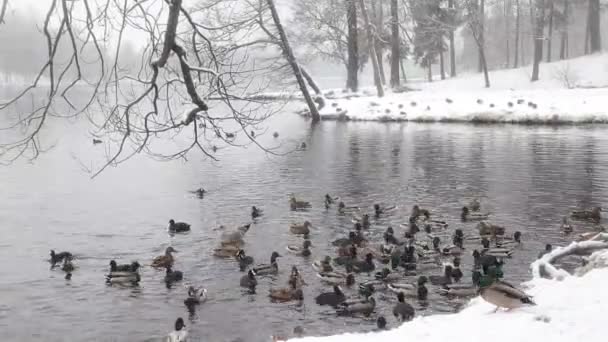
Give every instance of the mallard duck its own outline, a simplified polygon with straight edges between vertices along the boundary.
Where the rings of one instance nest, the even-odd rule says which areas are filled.
[[[415,315],[415,309],[409,304],[405,302],[405,297],[403,293],[397,293],[398,302],[393,308],[393,313],[394,317],[402,322],[411,320]]]
[[[302,246],[288,245],[286,248],[289,252],[299,256],[307,257],[311,255],[311,251],[310,248],[312,244],[310,240],[304,240],[303,244]]]
[[[185,301],[184,299],[184,304],[187,306],[191,306],[198,305],[204,303],[207,299],[207,289],[201,287],[197,288],[190,286],[188,289],[188,297]]]
[[[277,289],[269,289],[269,297],[276,301],[282,302],[286,302],[294,300],[301,301],[303,300],[303,292],[301,289],[291,288],[281,288]]]
[[[424,216],[425,221],[426,220],[430,219],[430,214],[429,210],[425,209],[421,209],[418,205],[414,205],[409,219],[410,223],[415,222],[420,218]]]
[[[396,294],[403,293],[405,296],[417,298],[419,300],[426,300],[428,296],[428,290],[426,286],[428,279],[426,276],[420,276],[418,279],[416,284],[406,283],[389,283],[387,286],[388,290]]]
[[[482,249],[482,255],[493,256],[497,258],[511,258],[514,251],[513,249],[505,248],[490,248],[486,249]]]
[[[207,191],[206,190],[202,188],[199,188],[193,191],[190,191],[190,193],[192,193],[196,195],[198,197],[202,199]]]
[[[292,266],[292,270],[288,281],[288,285],[295,288],[300,288],[308,284],[304,281],[303,277],[299,271],[296,266]]]
[[[562,223],[560,228],[562,232],[566,233],[564,234],[569,234],[573,232],[573,227],[570,223],[568,217],[563,216]]]
[[[386,330],[387,322],[385,317],[383,316],[379,316],[376,321],[377,329],[379,331],[381,331]]]
[[[64,258],[62,267],[61,270],[67,273],[71,273],[75,268],[70,258]]]
[[[138,262],[134,262],[130,265],[119,265],[122,266],[129,266],[129,270],[117,271],[112,271],[112,265],[111,267],[111,271],[107,276],[106,274],[106,279],[107,283],[112,284],[136,284],[141,280],[140,276],[138,272],[140,266]]]
[[[328,292],[322,293],[316,297],[315,296],[315,301],[317,304],[322,306],[327,305],[331,306],[335,308],[341,303],[345,301],[346,298],[342,290],[338,285],[333,285],[333,292]]]
[[[242,245],[243,243],[244,245],[244,239],[243,239],[245,235],[251,227],[251,223],[244,225],[237,228],[236,231],[222,233],[221,238],[222,244],[233,244],[237,243]]]
[[[347,273],[337,272],[338,271],[326,272],[318,272],[317,277],[321,279],[323,282],[328,283],[334,285],[342,285],[351,286],[355,283],[355,279],[353,274],[351,265],[347,265],[346,268]]]
[[[344,301],[338,305],[337,313],[340,315],[347,315],[362,314],[367,317],[374,311],[376,303],[374,297],[368,297],[363,299],[348,301]]]
[[[172,266],[174,262],[174,258],[172,254],[173,253],[177,253],[177,251],[173,247],[169,246],[166,250],[164,255],[159,256],[154,259],[151,265],[152,267],[159,268],[165,268],[169,266]]]
[[[333,259],[333,262],[338,265],[347,265],[357,260],[357,250],[356,246],[353,245],[349,247],[345,250],[348,250],[348,253],[342,253],[347,251],[340,250],[342,251],[338,254],[343,254]]]
[[[137,261],[135,261],[130,264],[117,264],[115,260],[111,260],[110,263],[110,272],[135,272],[139,269],[140,265]]]
[[[246,269],[249,265],[253,264],[254,260],[254,258],[246,255],[244,250],[240,249],[236,254],[235,258],[239,264],[239,266],[242,271]]]
[[[483,236],[485,235],[489,235],[495,238],[495,237],[500,235],[501,236],[505,234],[505,229],[506,228],[495,225],[489,224],[489,223],[485,221],[481,221],[477,226],[478,232],[479,230],[479,235]]]
[[[254,291],[256,286],[257,286],[256,272],[252,269],[250,269],[247,274],[241,277],[240,282],[240,286],[246,288],[251,289],[249,290]]]
[[[374,213],[376,217],[380,217],[383,214],[387,213],[396,209],[398,207],[394,206],[386,207],[381,207],[380,204],[374,204]]]
[[[466,206],[470,211],[476,212],[480,211],[481,207],[480,200],[477,198],[475,198],[471,200]]]
[[[553,248],[551,244],[546,244],[545,249],[538,254],[538,259],[542,258],[544,255],[552,252]]]
[[[392,282],[397,280],[402,279],[402,276],[399,274],[391,272],[389,268],[383,268],[383,269],[375,274],[375,279],[386,282]]]
[[[310,202],[305,201],[301,201],[297,200],[294,196],[291,196],[289,201],[290,203],[290,209],[293,211],[297,210],[301,210],[311,208],[311,206]]]
[[[240,251],[240,247],[239,243],[234,245],[225,245],[219,248],[214,249],[213,252],[213,256],[220,258],[231,258],[235,256]]]
[[[365,255],[365,260],[361,261],[355,260],[351,262],[354,272],[359,273],[368,273],[374,270],[375,269],[375,265],[373,262],[373,254],[369,253]]]
[[[429,276],[428,278],[432,285],[438,285],[442,286],[448,284],[452,284],[452,273],[453,269],[451,265],[446,265],[444,268],[444,274],[440,276],[434,275]]]
[[[364,214],[360,217],[356,216],[354,216],[352,222],[356,224],[358,223],[360,224],[362,228],[367,229],[370,227],[370,223],[369,216],[368,214]]]
[[[452,241],[453,245],[462,249],[464,249],[464,234],[462,230],[460,229],[456,229],[452,238]]]
[[[173,271],[171,266],[167,266],[169,267],[166,267],[166,274],[164,279],[165,283],[169,283],[169,284],[174,282],[181,281],[183,278],[183,273],[180,271]]]
[[[509,310],[518,308],[527,305],[536,305],[529,295],[506,282],[493,279],[490,277],[483,277],[491,279],[482,279],[480,286],[480,293],[482,298],[489,303],[495,305],[497,310],[500,308],[505,308]]]
[[[103,141],[102,140],[93,138],[92,141],[94,145],[99,144],[101,144]]]
[[[331,265],[331,257],[329,256],[325,256],[323,260],[317,260],[313,262],[312,266],[315,271],[320,272],[331,272],[333,271],[333,267]]]
[[[253,219],[257,218],[263,215],[263,211],[255,206],[252,206],[251,213],[252,220]]]
[[[461,218],[462,221],[477,221],[486,220],[489,218],[490,214],[486,214],[474,213],[471,212],[468,207],[464,206],[466,207],[462,207]]]
[[[66,259],[73,259],[73,255],[70,252],[64,251],[56,254],[54,250],[50,250],[50,263],[53,265],[62,262]]]
[[[310,230],[311,224],[309,221],[305,221],[303,224],[299,224],[293,223],[289,226],[290,232],[294,234],[303,234],[305,235],[310,234]]]
[[[356,233],[353,231],[349,232],[349,233],[347,238],[341,238],[337,239],[332,242],[332,245],[338,247],[347,247],[353,245],[356,238]]]
[[[395,245],[400,246],[404,245],[406,243],[403,241],[401,241],[394,236],[394,232],[393,227],[389,226],[383,236],[386,243]]]
[[[279,257],[281,257],[281,255],[275,251],[271,254],[270,264],[264,264],[258,265],[252,270],[254,270],[256,275],[262,275],[277,274],[278,272],[278,264],[276,260]]]
[[[347,207],[343,201],[340,201],[338,205],[338,214],[345,214],[346,212],[350,212],[359,211],[360,209],[359,207],[355,206],[349,206]]]
[[[172,218],[169,222],[168,230],[172,233],[179,233],[191,231],[190,230],[191,225],[183,222],[175,222]]]
[[[571,218],[576,220],[593,221],[591,222],[599,223],[601,219],[601,213],[602,209],[599,207],[595,207],[591,209],[580,210],[576,210],[571,212],[570,215]]]

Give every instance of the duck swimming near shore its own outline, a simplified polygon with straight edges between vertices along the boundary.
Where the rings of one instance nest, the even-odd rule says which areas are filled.
[[[170,219],[168,227],[168,231],[172,233],[178,233],[189,232],[191,228],[190,224],[189,224],[182,222],[176,222],[172,219]]]
[[[587,209],[575,210],[570,213],[570,217],[575,220],[590,221],[595,223],[599,223],[601,219],[601,214],[602,208],[599,207],[595,207],[591,209]]]
[[[177,253],[177,250],[170,246],[165,250],[165,254],[157,257],[153,259],[151,266],[157,268],[164,268],[172,266],[174,262],[174,258],[172,254],[173,253]]]
[[[409,321],[414,318],[415,314],[415,309],[409,304],[405,302],[405,297],[403,293],[397,294],[398,302],[393,308],[393,314],[399,321],[404,322]]]
[[[510,310],[522,307],[527,305],[530,306],[536,305],[532,300],[531,296],[530,296],[509,283],[495,279],[491,277],[485,277],[481,280],[480,287],[480,295],[487,302],[496,306],[496,311],[500,308],[505,308]]]

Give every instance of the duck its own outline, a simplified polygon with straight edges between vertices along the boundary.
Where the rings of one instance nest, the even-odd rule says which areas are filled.
[[[231,258],[238,254],[238,252],[242,249],[240,248],[240,244],[227,244],[225,245],[224,245],[219,248],[215,248],[213,251],[213,256],[220,258]]]
[[[494,238],[499,235],[502,236],[505,234],[505,228],[503,227],[491,224],[485,221],[481,221],[477,226],[478,231],[480,236],[488,235],[492,236]]]
[[[353,271],[357,273],[368,273],[374,270],[375,266],[373,262],[373,254],[369,253],[365,255],[365,260],[361,261],[356,260],[351,262],[351,263],[353,267]]]
[[[299,271],[296,266],[292,266],[292,270],[288,281],[288,285],[295,288],[300,288],[306,285],[307,285]]]
[[[400,246],[404,245],[406,243],[403,241],[401,241],[394,236],[394,229],[390,226],[389,226],[383,236],[386,243],[395,245]]]
[[[189,307],[191,306],[198,305],[204,303],[207,299],[207,289],[201,287],[197,288],[193,286],[189,286],[188,291],[188,297],[185,301],[184,299],[184,304]]]
[[[165,283],[166,283],[170,284],[174,282],[181,281],[183,278],[183,273],[180,271],[173,271],[171,266],[167,266],[166,269],[166,274],[164,279]]]
[[[133,262],[128,270],[118,271],[112,271],[112,265],[110,273],[106,275],[106,282],[109,284],[137,284],[141,279],[138,271],[140,267],[139,263]]]
[[[331,257],[329,256],[325,256],[324,259],[314,261],[312,264],[313,269],[318,272],[331,272],[335,269],[331,266]]]
[[[470,211],[476,212],[480,211],[481,207],[481,204],[479,199],[477,198],[475,198],[471,200],[466,206]]]
[[[325,194],[324,200],[325,208],[328,209],[329,209],[330,206],[335,203],[335,201],[339,199],[339,197],[333,197],[328,194]]]
[[[472,213],[468,207],[464,206],[462,209],[461,216],[461,220],[465,222],[468,221],[477,221],[486,220],[489,218],[490,214],[488,214]]]
[[[289,227],[291,233],[300,235],[301,234],[306,235],[310,234],[310,230],[311,224],[309,221],[306,221],[302,224],[300,224],[292,223]]]
[[[170,246],[165,250],[165,254],[157,257],[153,259],[151,266],[157,268],[165,268],[168,266],[172,266],[174,262],[174,258],[172,254],[173,253],[177,253],[177,250]]]
[[[135,261],[130,264],[117,264],[115,260],[111,260],[110,263],[110,272],[135,272],[139,269],[140,265],[137,261]]]
[[[310,248],[312,244],[310,240],[304,240],[303,245],[301,246],[289,245],[286,247],[287,251],[296,255],[300,256],[307,257],[311,255],[311,251]]]
[[[244,239],[243,239],[245,235],[251,227],[251,223],[249,223],[244,225],[237,228],[236,231],[222,233],[221,238],[222,245],[223,244],[244,244]]]
[[[429,210],[425,209],[421,209],[417,204],[412,207],[412,211],[409,219],[410,223],[418,221],[418,219],[422,217],[423,215],[425,220],[431,219],[430,218],[430,214]]]
[[[595,223],[599,223],[601,219],[601,214],[602,208],[599,207],[595,207],[591,209],[575,210],[570,213],[570,216],[572,219],[586,221],[591,221]]]
[[[101,144],[103,141],[102,140],[93,138],[92,141],[94,145]]]
[[[239,266],[242,271],[246,269],[249,266],[253,264],[254,260],[254,258],[246,255],[244,250],[243,249],[239,249],[239,250],[236,254],[235,258],[239,264]]]
[[[496,306],[497,307],[495,312],[500,308],[505,308],[510,310],[522,307],[527,305],[530,306],[536,305],[530,296],[509,283],[488,277],[484,277],[481,282],[480,287],[480,295],[485,301]]]
[[[447,296],[460,297],[472,297],[478,295],[479,285],[482,276],[479,271],[474,271],[472,275],[473,280],[471,284],[445,284],[442,288],[438,290],[439,294]]]
[[[377,329],[377,331],[382,331],[386,330],[387,322],[385,317],[383,316],[379,316],[376,321]]]
[[[393,308],[393,314],[395,318],[402,322],[410,321],[415,315],[415,309],[409,304],[405,302],[405,297],[403,293],[397,293],[398,302]]]
[[[369,229],[370,225],[370,219],[368,214],[364,214],[360,217],[356,216],[353,217],[353,223],[359,223],[363,229]]]
[[[379,217],[383,214],[387,213],[396,209],[398,207],[394,206],[386,207],[381,207],[380,204],[374,204],[374,213],[375,217]]]
[[[573,232],[573,227],[570,223],[568,217],[564,216],[562,220],[562,223],[560,228],[563,233],[565,234],[569,234]]]
[[[327,305],[332,307],[337,308],[338,305],[346,300],[346,296],[344,294],[342,290],[338,285],[333,285],[333,292],[326,292],[322,293],[316,297],[315,296],[315,301],[318,305],[322,306]]]
[[[71,260],[72,259],[66,258],[63,259],[62,271],[66,272],[67,273],[71,273],[75,268]]]
[[[464,249],[464,234],[462,230],[460,229],[456,229],[452,238],[452,241],[453,245],[462,249]]]
[[[347,207],[343,201],[340,201],[338,204],[338,214],[344,214],[347,212],[351,212],[360,210],[360,208],[356,206],[349,206]]]
[[[246,288],[254,292],[257,285],[256,272],[252,269],[250,269],[247,274],[241,277],[240,282],[240,286]]]
[[[53,265],[62,262],[66,259],[73,259],[73,255],[70,252],[64,251],[56,254],[54,250],[50,250],[50,263]]]
[[[256,275],[264,275],[277,274],[278,272],[278,264],[276,260],[277,258],[282,256],[277,252],[276,251],[271,254],[270,264],[264,264],[258,265],[253,269]]]
[[[344,273],[335,271],[327,272],[318,272],[316,276],[324,282],[333,285],[343,285],[350,286],[354,285],[355,281],[354,275],[352,272],[352,266],[347,265],[346,269],[347,273]]]
[[[440,276],[434,275],[429,276],[428,278],[431,283],[432,284],[437,286],[438,285],[442,286],[448,284],[452,284],[452,273],[453,269],[451,265],[446,265],[444,268],[444,274]]]
[[[176,233],[189,232],[191,225],[183,222],[175,222],[172,218],[169,222],[168,230],[172,233]]]
[[[504,248],[514,246],[512,247],[518,246],[522,243],[521,238],[522,240],[522,234],[520,231],[516,231],[513,235],[512,237],[504,237],[501,241],[497,241],[497,247],[502,247]]]
[[[294,196],[291,196],[289,201],[290,203],[290,208],[292,211],[308,209],[312,207],[311,206],[310,202],[305,201],[301,201],[297,200]]]
[[[203,188],[199,188],[193,191],[191,191],[189,192],[198,196],[196,197],[203,198],[205,194],[207,191]]]
[[[420,276],[417,280],[417,284],[403,283],[389,283],[387,286],[388,290],[396,294],[402,293],[406,296],[410,297],[414,297],[420,300],[427,300],[428,296],[428,288],[425,286],[428,282],[428,278],[425,276]]]
[[[343,248],[347,250],[340,250],[341,255],[333,259],[333,262],[338,265],[347,265],[357,260],[357,247],[353,245],[349,246],[351,247],[345,248]]]
[[[375,279],[386,282],[390,282],[398,280],[402,278],[403,277],[399,274],[391,272],[389,268],[383,268],[383,269],[375,274]]]
[[[251,211],[251,215],[252,219],[255,219],[263,215],[263,211],[255,206],[252,206]]]
[[[332,245],[338,247],[347,247],[353,245],[356,238],[356,234],[354,231],[350,231],[347,238],[339,238],[333,241],[332,240]]]
[[[452,269],[451,276],[456,283],[460,282],[463,276],[463,273],[460,268],[461,261],[460,263],[460,258],[456,257],[453,261],[453,265]]]
[[[376,302],[374,298],[370,296],[366,298],[357,300],[347,301],[342,302],[338,306],[337,313],[340,315],[349,315],[362,314],[367,317],[371,315],[375,308]]]
[[[286,288],[281,288],[277,289],[269,289],[269,297],[273,300],[280,302],[287,302],[295,300],[299,301],[303,301],[303,293],[302,289]]]

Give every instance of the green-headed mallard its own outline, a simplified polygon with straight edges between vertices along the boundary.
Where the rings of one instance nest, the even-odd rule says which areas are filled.
[[[474,213],[470,211],[468,207],[464,206],[466,207],[462,207],[461,218],[462,221],[475,221],[486,220],[489,218],[490,214],[486,214]]]
[[[374,311],[376,303],[374,297],[367,297],[367,298],[355,300],[349,300],[341,302],[338,306],[337,313],[340,315],[349,315],[362,314],[367,317]]]
[[[525,305],[537,305],[532,301],[531,297],[524,292],[518,289],[514,286],[506,282],[497,280],[492,277],[487,276],[482,278],[480,285],[480,293],[482,298],[486,301],[496,306],[496,311],[500,308],[513,309],[519,308]]]
[[[153,259],[151,266],[157,268],[165,268],[169,266],[172,266],[174,262],[174,258],[172,254],[173,253],[177,253],[177,250],[170,246],[165,250],[165,254],[157,257]]]
[[[289,201],[290,205],[290,209],[293,211],[297,210],[301,210],[311,208],[311,206],[310,202],[297,200],[294,196],[291,196]]]
[[[278,272],[278,264],[276,259],[281,256],[280,254],[275,251],[271,254],[270,263],[271,264],[264,264],[258,265],[254,268],[253,269],[256,275],[264,275],[277,274]]]
[[[331,264],[331,257],[329,256],[325,256],[323,260],[317,260],[313,262],[312,266],[315,271],[320,272],[332,272],[333,268]]]
[[[597,223],[599,223],[601,219],[601,213],[602,209],[599,207],[595,207],[591,209],[575,210],[570,213],[570,217],[573,219],[580,220],[591,221]]]
[[[352,272],[352,265],[346,265],[346,273],[336,271],[326,272],[318,272],[317,277],[321,279],[323,282],[328,283],[334,285],[343,285],[350,286],[354,284],[355,282],[354,274]]]
[[[190,224],[189,224],[182,222],[176,222],[172,219],[170,219],[168,227],[168,231],[171,233],[178,233],[189,232],[191,228]]]
[[[310,248],[312,244],[310,240],[304,240],[303,245],[301,246],[292,245],[288,245],[286,248],[289,252],[299,256],[307,257],[311,255],[312,254]]]
[[[299,224],[293,223],[289,226],[290,232],[294,234],[301,234],[306,235],[310,234],[310,230],[311,224],[309,221],[305,221],[303,224]]]

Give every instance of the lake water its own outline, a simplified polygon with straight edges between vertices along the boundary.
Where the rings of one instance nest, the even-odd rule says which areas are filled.
[[[314,304],[314,296],[330,289],[321,285],[310,267],[311,261],[333,252],[328,241],[345,235],[352,226],[349,218],[324,209],[322,200],[325,193],[341,196],[347,204],[370,208],[376,202],[399,205],[399,211],[372,224],[369,238],[378,240],[386,226],[406,221],[412,205],[419,203],[454,227],[471,233],[475,225],[459,222],[459,209],[468,197],[481,196],[484,209],[493,213],[492,222],[523,232],[524,243],[505,267],[506,278],[515,282],[529,280],[528,265],[547,242],[558,244],[571,240],[560,233],[560,219],[570,208],[605,204],[608,197],[608,132],[607,128],[573,127],[483,126],[448,124],[324,123],[313,130],[301,118],[288,114],[275,118],[269,125],[282,135],[276,141],[268,134],[260,139],[269,145],[280,141],[285,150],[305,140],[309,148],[280,156],[269,155],[253,146],[218,151],[219,163],[192,157],[189,162],[159,163],[141,155],[92,179],[82,170],[90,156],[103,155],[104,145],[92,146],[87,131],[74,124],[52,128],[50,133],[57,137],[55,148],[31,164],[23,162],[0,168],[0,258],[3,262],[0,280],[0,334],[6,341],[158,341],[171,330],[176,317],[183,316],[195,341],[267,341],[272,334],[289,334],[295,326],[302,326],[307,334],[322,335],[374,329],[376,314],[369,319],[337,317],[329,311]],[[214,258],[211,254],[221,233],[212,229],[221,224],[232,227],[249,222],[252,204],[264,209],[265,215],[254,224],[246,237],[246,252],[265,264],[274,249],[285,256],[279,260],[280,274],[275,278],[261,278],[256,295],[244,294],[238,284],[242,274],[234,261]],[[147,265],[170,244],[178,250],[175,268],[185,273],[185,281],[169,291],[163,283],[164,273],[144,266],[139,288],[108,287],[103,280],[111,258],[123,263],[135,260]],[[269,287],[285,286],[291,265],[298,265],[309,284],[304,290],[305,300],[302,306],[272,303],[267,296]],[[307,260],[287,254],[286,244],[301,244],[301,238],[289,234],[288,224],[308,219],[312,222],[313,257]],[[77,256],[72,281],[65,281],[60,270],[49,270],[48,255],[50,249],[71,251]],[[199,307],[195,316],[189,316],[183,304],[186,284],[204,285],[209,291],[209,301]],[[445,300],[432,293],[429,307],[413,301],[420,314],[454,312],[464,303]],[[170,218],[191,223],[194,231],[187,235],[169,237],[165,229]],[[309,212],[289,212],[287,201],[289,192],[314,204]],[[391,313],[394,297],[379,293],[377,313],[385,314],[391,326],[396,324]],[[187,192],[202,186],[210,192],[201,200]],[[466,281],[470,278],[471,255],[463,256]]]

